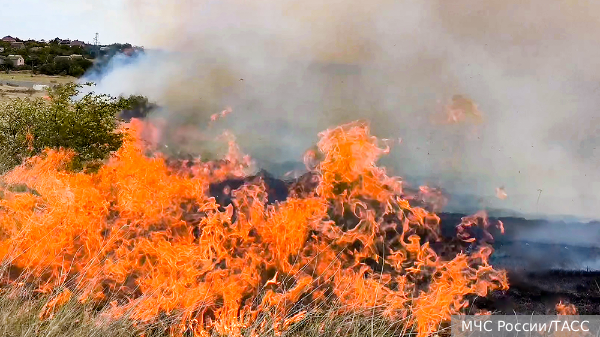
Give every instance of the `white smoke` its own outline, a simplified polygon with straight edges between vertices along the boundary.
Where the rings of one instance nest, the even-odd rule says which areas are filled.
[[[231,129],[238,137],[242,148],[267,165],[302,158],[302,153],[316,141],[319,130],[360,118],[371,121],[374,134],[382,138],[403,138],[404,142],[395,148],[385,162],[397,174],[440,185],[453,194],[470,194],[477,204],[453,204],[454,210],[473,207],[506,208],[525,213],[564,214],[600,218],[600,200],[596,192],[600,187],[600,123],[597,111],[600,101],[600,35],[592,33],[600,29],[600,3],[563,0],[537,0],[526,2],[511,0],[357,1],[299,1],[179,0],[168,2],[131,1],[132,22],[145,46],[170,52],[150,51],[136,63],[120,66],[117,60],[102,76],[97,90],[115,94],[144,94],[165,108],[160,113],[171,123],[192,126],[201,133],[212,115],[231,105],[233,113],[220,122],[219,127]],[[465,95],[478,104],[484,123],[449,125],[431,123],[432,119],[455,94]],[[508,199],[496,199],[495,190],[504,185]]]

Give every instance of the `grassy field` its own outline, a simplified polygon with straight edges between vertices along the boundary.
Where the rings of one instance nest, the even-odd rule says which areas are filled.
[[[76,81],[76,77],[64,76],[34,75],[29,72],[12,72],[10,73],[0,73],[0,102],[17,98],[38,98],[46,95],[45,91],[33,91],[32,86],[36,84],[46,85],[53,86],[51,85],[63,84]]]
[[[5,81],[32,82],[30,83],[50,85],[55,84],[62,84],[70,82],[76,81],[76,77],[66,76],[58,76],[38,75],[34,75],[29,72],[12,72],[8,74],[6,73],[0,73],[0,81],[4,82]]]
[[[20,98],[37,98],[42,97],[46,95],[45,91],[35,91],[31,88],[16,86],[16,87],[4,85],[0,84],[0,102],[7,101],[11,99]]]

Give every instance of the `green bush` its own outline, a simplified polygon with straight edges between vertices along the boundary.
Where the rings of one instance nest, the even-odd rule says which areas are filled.
[[[0,174],[20,164],[28,157],[39,154],[46,148],[68,148],[74,150],[77,154],[73,162],[73,169],[92,168],[108,156],[110,152],[117,150],[122,145],[122,134],[117,132],[118,122],[116,116],[121,111],[130,107],[134,99],[126,98],[116,98],[105,95],[98,95],[93,93],[81,94],[82,85],[72,84],[53,87],[49,92],[50,100],[39,99],[13,99],[0,104],[0,162]]]

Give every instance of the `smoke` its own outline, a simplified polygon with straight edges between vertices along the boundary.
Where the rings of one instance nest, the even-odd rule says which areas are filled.
[[[231,129],[243,149],[273,171],[281,163],[300,159],[304,151],[316,142],[319,130],[357,119],[369,120],[376,136],[403,141],[384,162],[394,173],[415,182],[437,184],[466,202],[450,204],[454,211],[484,207],[510,209],[521,213],[562,214],[600,218],[600,199],[594,193],[600,186],[600,146],[598,106],[600,99],[600,35],[592,33],[600,29],[600,2],[563,0],[536,0],[525,2],[514,0],[346,1],[286,0],[281,1],[179,0],[169,2],[129,1],[130,23],[149,52],[132,64],[122,64],[117,60],[104,72],[97,90],[113,94],[144,94],[164,108],[157,114],[173,126],[185,126],[189,134],[184,150],[202,152],[206,143],[196,134],[207,135],[218,129]],[[483,118],[479,124],[468,120],[455,124],[436,123],[455,94],[474,100]],[[234,112],[207,129],[210,116],[230,106]],[[495,197],[497,187],[504,186],[508,198],[501,200]]]

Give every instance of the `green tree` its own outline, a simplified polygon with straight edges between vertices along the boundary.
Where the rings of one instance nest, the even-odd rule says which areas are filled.
[[[1,66],[0,64],[1,69],[6,71],[6,73],[8,73],[15,68],[13,64],[9,61],[5,61]]]
[[[49,100],[39,99],[15,99],[0,104],[0,164],[0,173],[5,172],[18,165],[28,157],[39,154],[46,148],[68,148],[74,150],[76,154],[72,169],[92,168],[96,167],[113,151],[117,150],[121,146],[123,135],[117,132],[118,122],[116,116],[121,111],[130,108],[135,99],[128,98],[115,98],[110,96],[91,93],[82,94],[83,85],[71,84],[54,87],[49,92]]]
[[[45,63],[39,67],[39,71],[43,74],[50,75],[55,75],[56,73],[56,69],[53,63]]]

